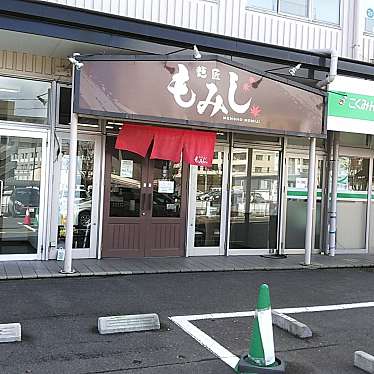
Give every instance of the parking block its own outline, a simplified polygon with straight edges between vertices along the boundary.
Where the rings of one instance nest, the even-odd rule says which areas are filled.
[[[365,372],[374,374],[374,356],[371,355],[363,351],[356,351],[354,354],[354,366],[355,366],[365,371]]]
[[[8,324],[0,324],[0,343],[5,343],[21,341],[21,324],[19,323],[10,323]]]
[[[128,332],[144,331],[153,330],[160,330],[160,323],[159,318],[157,314],[140,314],[138,315],[128,315],[118,316],[100,317],[98,320],[98,330],[100,334],[108,334]]]

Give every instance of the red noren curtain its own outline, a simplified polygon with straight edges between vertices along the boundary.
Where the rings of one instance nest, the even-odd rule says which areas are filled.
[[[151,159],[157,159],[170,160],[178,163],[182,152],[184,161],[192,165],[211,167],[213,158],[216,136],[216,132],[177,129],[173,128],[161,127],[124,123],[117,138],[115,147],[118,149],[127,150],[145,157],[152,143]]]

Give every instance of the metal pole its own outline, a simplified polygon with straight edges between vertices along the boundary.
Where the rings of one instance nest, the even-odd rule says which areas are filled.
[[[74,113],[73,105],[74,103],[74,88],[75,66],[73,63],[72,78],[71,109],[70,137],[69,158],[68,192],[67,211],[66,234],[65,248],[64,267],[61,272],[70,274],[75,272],[72,268],[72,254],[73,242],[74,220],[74,204],[75,200],[76,178],[77,150],[77,148],[78,115]]]
[[[334,133],[333,143],[332,160],[331,164],[332,172],[331,192],[330,211],[330,220],[329,243],[329,249],[330,247],[329,256],[335,256],[336,244],[336,237],[337,215],[337,184],[338,174],[339,140],[339,132]]]
[[[308,185],[307,215],[306,225],[305,246],[305,265],[311,265],[312,246],[313,240],[312,241],[313,228],[314,206],[315,184],[315,178],[316,156],[316,138],[310,138],[309,155]]]
[[[323,250],[326,255],[329,253],[329,216],[330,208],[329,210],[330,203],[331,181],[331,162],[332,152],[333,132],[329,131],[327,135],[327,153],[325,169],[324,182],[324,199],[323,204],[324,202],[323,226]]]

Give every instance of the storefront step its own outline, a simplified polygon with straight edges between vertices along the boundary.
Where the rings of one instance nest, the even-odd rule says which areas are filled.
[[[303,265],[304,255],[290,255],[284,259],[274,259],[257,256],[232,256],[228,257],[218,256],[179,258],[175,257],[126,259],[104,259],[100,260],[90,259],[73,260],[73,266],[76,272],[72,275],[60,274],[63,262],[53,261],[22,261],[0,262],[0,280],[23,279],[80,276],[84,277],[95,276],[172,273],[240,271],[297,270],[307,269],[309,270],[343,268],[374,268],[374,255],[338,255],[333,257],[314,255],[312,265],[307,267]]]

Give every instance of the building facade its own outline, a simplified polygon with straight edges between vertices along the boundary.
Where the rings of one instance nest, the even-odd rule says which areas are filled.
[[[189,61],[195,44],[202,55],[201,66],[207,61],[223,61],[257,77],[259,91],[264,80],[281,82],[291,101],[295,99],[294,88],[327,98],[327,92],[314,87],[329,74],[330,58],[321,50],[336,49],[339,57],[337,82],[345,77],[336,89],[332,83],[328,99],[340,101],[348,93],[368,95],[365,90],[349,90],[349,80],[370,81],[374,75],[371,59],[373,55],[374,17],[370,1],[322,1],[166,0],[36,1],[14,0],[1,3],[0,82],[0,187],[1,191],[0,230],[0,260],[29,259],[55,259],[60,249],[64,249],[66,236],[71,108],[71,65],[67,58],[75,52],[82,54],[82,63],[88,66],[91,56],[116,55],[146,60],[153,56],[164,61]],[[308,213],[312,213],[312,250],[330,252],[331,205],[332,179],[337,179],[336,252],[369,252],[374,246],[370,228],[374,223],[372,216],[373,140],[369,125],[355,132],[355,124],[340,128],[340,120],[331,128],[327,105],[320,105],[320,133],[271,128],[256,130],[253,125],[243,128],[221,122],[212,127],[209,120],[186,122],[184,128],[217,132],[212,168],[165,160],[153,159],[115,148],[115,142],[124,121],[138,124],[182,128],[181,121],[167,120],[165,113],[152,118],[113,115],[113,100],[98,86],[89,86],[88,92],[98,90],[102,107],[110,114],[79,112],[76,182],[74,204],[73,258],[93,258],[125,256],[175,256],[286,253],[305,253]],[[310,158],[310,137],[316,138],[315,189],[313,211],[308,210],[308,189]],[[160,182],[173,182],[173,191],[162,190]],[[125,103],[115,103],[122,113],[129,112]],[[306,119],[313,112],[310,105],[305,112]],[[249,118],[263,115],[254,111]],[[356,234],[351,236],[352,220]],[[150,116],[148,109],[139,114]],[[332,158],[336,149],[338,160]]]

